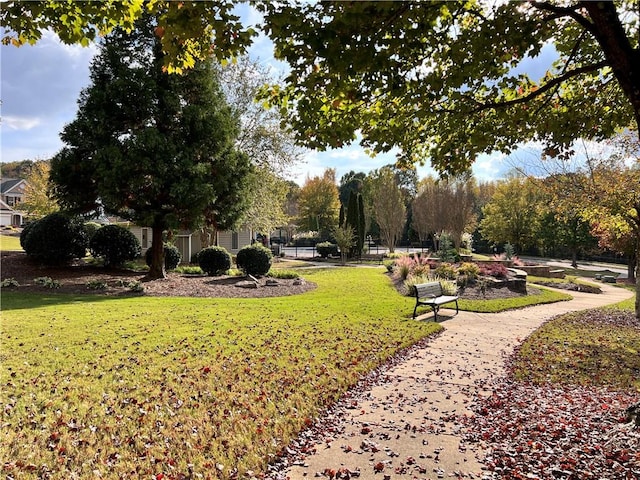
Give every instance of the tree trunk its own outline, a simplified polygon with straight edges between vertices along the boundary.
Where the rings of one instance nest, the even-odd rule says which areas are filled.
[[[638,134],[640,139],[640,90],[638,86],[640,79],[640,52],[632,45],[620,19],[623,13],[618,11],[616,5],[612,2],[594,2],[587,1],[579,3],[587,10],[592,21],[592,27],[590,31],[595,37],[601,47],[607,61],[625,95],[629,100],[633,110],[636,125],[639,129]]]
[[[146,276],[150,280],[166,278],[163,237],[164,228],[157,226],[152,227],[151,263],[150,268]]]
[[[571,266],[575,269],[579,268],[578,267],[577,260],[577,251],[574,249],[572,249],[572,261]]]
[[[635,308],[635,312],[636,318],[640,319],[640,251],[636,251],[636,271],[635,275],[636,279],[636,287]]]
[[[637,259],[637,255],[632,255],[629,259],[628,263],[627,264],[627,272],[628,278],[630,283],[635,283],[636,277]]]

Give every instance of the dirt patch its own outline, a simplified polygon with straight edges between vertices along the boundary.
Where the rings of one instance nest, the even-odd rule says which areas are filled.
[[[257,287],[249,288],[238,286],[247,280],[243,277],[228,276],[212,277],[201,275],[185,275],[177,273],[168,273],[167,279],[147,280],[144,273],[125,269],[105,268],[87,264],[83,260],[67,266],[43,266],[34,262],[21,252],[3,252],[1,256],[0,279],[14,279],[19,283],[19,287],[3,287],[9,290],[14,290],[22,292],[36,292],[111,295],[182,296],[191,297],[246,298],[257,298],[296,295],[315,289],[317,284],[303,280],[259,278]],[[59,283],[58,289],[39,284],[33,280],[46,276]],[[130,285],[138,282],[143,288],[143,292],[135,292]]]

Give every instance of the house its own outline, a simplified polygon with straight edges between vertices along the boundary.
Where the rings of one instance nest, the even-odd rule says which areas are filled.
[[[236,231],[221,231],[216,234],[217,237],[213,244],[225,248],[230,254],[235,255],[243,247],[250,244],[254,237],[253,229],[243,228]],[[182,259],[182,263],[189,263],[194,256],[204,248],[200,233],[189,231],[179,231],[174,238],[174,242],[181,254]],[[143,253],[151,247],[152,239],[152,229],[149,227],[140,227],[132,224],[129,228],[139,240]]]
[[[20,226],[23,222],[23,214],[15,209],[24,199],[27,182],[23,179],[13,179],[5,178],[0,181],[0,226]]]

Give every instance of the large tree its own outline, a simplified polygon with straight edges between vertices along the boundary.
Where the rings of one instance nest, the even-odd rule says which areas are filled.
[[[288,220],[285,210],[286,198],[288,187],[282,177],[294,164],[300,160],[301,152],[288,132],[281,127],[282,116],[279,111],[267,108],[262,104],[256,102],[255,97],[260,87],[274,79],[268,69],[245,55],[237,61],[216,67],[220,77],[220,83],[226,99],[233,112],[240,120],[240,131],[236,141],[236,148],[248,155],[255,169],[250,181],[247,191],[243,191],[244,197],[240,203],[248,205],[239,223],[258,232],[268,235],[277,227],[285,225]],[[218,225],[213,221],[205,223],[200,231],[203,244],[214,242]]]
[[[603,139],[611,136],[618,127],[640,122],[640,51],[638,47],[639,10],[635,1],[488,2],[463,0],[422,2],[364,2],[262,3],[267,31],[275,44],[276,57],[287,61],[291,67],[284,87],[276,86],[265,91],[264,98],[290,109],[290,119],[300,142],[317,149],[342,146],[361,137],[363,145],[378,153],[400,147],[400,159],[410,163],[428,158],[439,173],[455,173],[466,170],[479,154],[497,150],[509,152],[522,142],[533,140],[543,142],[549,155],[565,154],[575,138]],[[553,56],[541,78],[529,78],[526,72],[528,59],[539,61]]]
[[[472,232],[476,224],[476,215],[474,210],[476,198],[474,178],[467,176],[463,176],[449,180],[438,181],[431,177],[427,177],[420,182],[418,188],[418,194],[412,202],[413,212],[412,224],[422,243],[432,234],[434,239],[434,247],[438,248],[435,240],[437,234],[445,232],[451,235],[455,248],[459,249],[462,243],[463,234]]]
[[[537,239],[536,235],[541,213],[541,195],[540,188],[531,179],[514,176],[498,184],[495,192],[490,202],[483,207],[483,218],[480,224],[480,229],[484,238],[497,244],[510,243],[516,247],[516,251],[520,252],[536,245]]]
[[[66,145],[52,160],[51,178],[58,203],[68,209],[84,212],[103,210],[153,228],[151,278],[164,277],[163,232],[173,228],[196,228],[206,220],[224,228],[231,226],[243,212],[244,191],[251,168],[247,156],[238,152],[234,144],[238,131],[238,122],[228,106],[209,62],[200,62],[184,76],[170,75],[164,69],[162,47],[154,30],[154,20],[149,17],[139,21],[131,34],[117,28],[104,41],[91,66],[91,84],[81,93],[77,118],[63,129],[61,137]]]
[[[48,187],[51,166],[49,161],[45,160],[40,160],[33,163],[31,170],[26,179],[26,185],[24,195],[24,199],[18,206],[19,210],[24,211],[30,219],[40,218],[59,210],[59,206],[51,194]]]
[[[555,191],[563,194],[556,196],[558,205],[564,209],[573,209],[584,219],[592,224],[592,233],[598,237],[601,245],[627,255],[629,262],[628,269],[630,278],[636,277],[636,316],[640,319],[640,143],[635,140],[636,133],[618,135],[609,145],[609,150],[585,151],[587,157],[583,166],[573,171],[567,171],[553,177]]]
[[[397,177],[394,172],[390,167],[384,167],[369,174],[368,180],[371,184],[371,196],[374,216],[380,229],[380,235],[383,245],[393,252],[401,237],[406,220],[406,207],[404,202],[403,193],[398,183]]]
[[[429,158],[439,172],[455,173],[467,169],[479,153],[497,150],[507,152],[526,140],[543,140],[549,153],[562,154],[576,137],[602,139],[611,136],[618,127],[640,122],[640,51],[638,43],[639,11],[635,0],[601,1],[559,1],[499,2],[458,0],[425,2],[387,1],[289,3],[285,2],[255,2],[265,15],[262,27],[274,42],[276,55],[291,65],[284,88],[272,88],[264,94],[271,102],[291,108],[291,122],[300,142],[314,148],[345,145],[360,134],[364,145],[380,153],[399,147],[401,159],[412,162]],[[233,12],[235,1],[111,1],[101,2],[4,2],[0,15],[4,43],[35,43],[44,28],[52,28],[64,42],[85,44],[117,25],[131,28],[135,19],[147,11],[158,15],[158,30],[170,70],[193,66],[196,58],[206,58],[211,52],[220,60],[244,52],[255,32],[242,26]],[[525,73],[527,59],[538,57],[545,47],[558,54],[541,78],[530,79]]]
[[[335,170],[327,168],[324,172],[322,176],[307,177],[304,184],[300,190],[298,197],[299,207],[299,226],[312,231],[317,231],[323,239],[327,239],[337,224],[340,206],[338,189],[336,185]]]

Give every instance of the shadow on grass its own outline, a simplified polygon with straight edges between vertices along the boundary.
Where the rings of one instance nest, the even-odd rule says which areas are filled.
[[[142,297],[143,295],[130,292],[124,292],[119,295],[98,295],[82,294],[60,293],[27,293],[3,289],[1,293],[0,302],[0,310],[5,311],[36,308],[59,305],[92,302],[119,300],[126,298]]]

